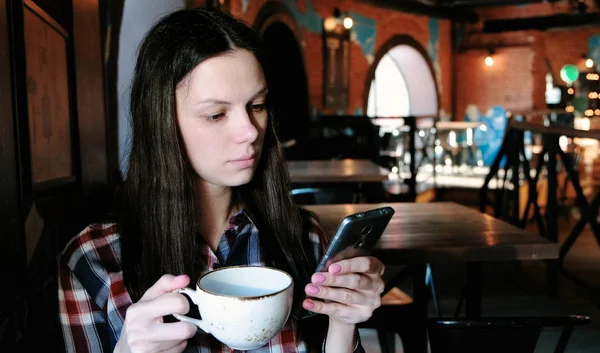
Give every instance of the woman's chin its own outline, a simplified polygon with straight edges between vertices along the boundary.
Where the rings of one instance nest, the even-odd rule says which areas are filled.
[[[231,187],[241,186],[247,184],[253,179],[254,175],[254,171],[251,169],[243,171],[242,171],[238,173],[232,178],[229,180],[228,185]]]

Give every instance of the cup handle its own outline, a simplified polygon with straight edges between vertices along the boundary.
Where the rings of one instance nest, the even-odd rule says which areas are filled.
[[[181,314],[173,313],[172,315],[178,320],[190,323],[196,326],[201,329],[206,333],[210,333],[208,327],[207,323],[202,320],[195,319]],[[183,293],[189,296],[196,305],[199,305],[196,301],[196,291],[192,289],[188,288],[181,288],[173,291],[179,293]]]

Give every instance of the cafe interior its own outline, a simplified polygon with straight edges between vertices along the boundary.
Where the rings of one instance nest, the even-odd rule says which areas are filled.
[[[293,199],[316,214],[329,237],[346,215],[388,205],[396,211],[373,252],[386,266],[382,304],[368,321],[358,325],[366,352],[600,352],[600,159],[600,0],[5,0],[0,2],[0,259],[4,283],[0,292],[0,352],[64,351],[58,318],[57,257],[68,241],[111,206],[113,191],[126,176],[129,147],[128,93],[137,47],[143,35],[160,16],[183,7],[212,6],[241,18],[262,34],[274,76],[269,92],[275,105],[277,130],[287,160]]]

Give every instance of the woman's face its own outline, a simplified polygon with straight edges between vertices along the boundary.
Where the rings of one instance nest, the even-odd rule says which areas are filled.
[[[268,119],[268,113],[265,105],[267,92],[266,81],[261,67],[253,54],[246,50],[236,50],[229,53],[208,59],[196,66],[178,86],[176,90],[177,119],[188,157],[201,182],[209,186],[230,187],[246,184],[251,180],[260,158]]]

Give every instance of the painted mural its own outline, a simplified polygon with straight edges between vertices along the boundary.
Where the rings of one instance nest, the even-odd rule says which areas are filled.
[[[596,34],[592,36],[591,36],[588,42],[588,57],[592,58],[592,60],[596,63],[596,67],[600,73],[600,34]]]
[[[323,19],[314,9],[312,1],[306,1],[306,9],[304,12],[300,10],[297,4],[296,0],[285,0],[283,1],[291,12],[295,20],[299,27],[304,27],[307,32],[311,32],[321,34],[322,32],[322,27]]]
[[[440,95],[442,94],[443,90],[441,75],[441,71],[438,52],[439,52],[439,20],[436,18],[429,18],[429,39],[427,51],[429,56],[432,61],[438,86],[438,90]]]
[[[361,47],[363,54],[370,66],[373,63],[375,54],[375,46],[377,30],[376,27],[376,21],[372,19],[355,12],[349,12],[348,15],[354,20],[354,24],[351,30],[351,41],[355,43]]]
[[[486,128],[475,130],[474,137],[475,144],[478,145],[481,152],[483,161],[485,166],[490,166],[498,154],[501,146],[508,121],[506,117],[506,110],[500,106],[494,106],[483,115],[476,105],[471,104],[467,107],[466,112],[465,121],[478,122],[483,123]],[[505,164],[503,160],[502,165]]]
[[[295,21],[299,27],[303,27],[309,32],[318,33],[318,34],[322,33],[322,25],[323,19],[314,9],[312,1],[306,1],[306,11],[301,11],[297,5],[296,0],[283,0],[282,1],[290,11]],[[242,4],[242,9],[243,13],[246,13],[249,6],[251,0],[240,0]]]

